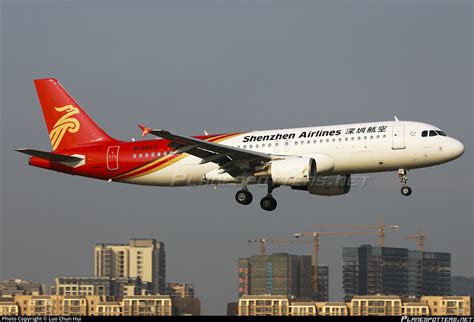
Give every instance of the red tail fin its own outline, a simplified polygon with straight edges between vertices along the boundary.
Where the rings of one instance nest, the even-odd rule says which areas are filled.
[[[52,145],[53,151],[66,149],[81,145],[110,142],[115,142],[116,140],[107,135],[86,113],[81,107],[67,92],[56,79],[51,78],[34,80],[35,84]]]

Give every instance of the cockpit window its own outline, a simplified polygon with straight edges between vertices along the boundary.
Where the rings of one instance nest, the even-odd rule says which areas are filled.
[[[436,136],[439,135],[435,132],[437,131],[432,130],[429,131],[429,136],[432,137],[432,136]]]
[[[447,136],[443,131],[437,130],[436,133],[437,131],[438,135],[443,136]]]
[[[428,133],[428,131],[426,130],[424,131],[422,131],[422,137],[427,137]]]

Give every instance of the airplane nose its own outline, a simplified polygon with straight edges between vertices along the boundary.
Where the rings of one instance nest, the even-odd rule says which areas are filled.
[[[450,156],[454,159],[455,159],[461,156],[464,152],[464,147],[463,143],[456,139],[452,139],[450,143],[449,144],[449,148]]]

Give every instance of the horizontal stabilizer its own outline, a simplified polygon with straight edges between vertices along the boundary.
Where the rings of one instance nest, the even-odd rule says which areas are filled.
[[[53,162],[79,162],[83,161],[83,158],[74,156],[65,155],[54,153],[36,150],[30,149],[17,149],[16,151],[32,156],[36,157]]]

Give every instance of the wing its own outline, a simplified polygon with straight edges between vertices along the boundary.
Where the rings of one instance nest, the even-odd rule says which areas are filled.
[[[187,153],[193,155],[202,159],[201,164],[212,162],[218,164],[222,172],[226,172],[235,177],[239,176],[246,172],[254,172],[260,167],[264,165],[271,160],[271,156],[267,154],[253,151],[246,150],[195,138],[177,135],[164,130],[155,130],[139,125],[142,130],[142,136],[150,134],[166,139],[170,141],[168,145],[179,153]]]

